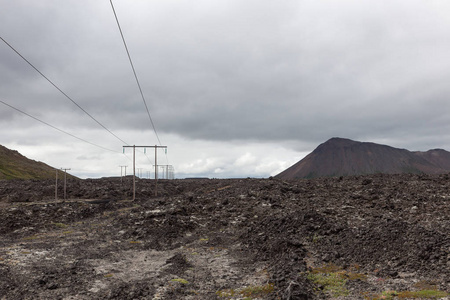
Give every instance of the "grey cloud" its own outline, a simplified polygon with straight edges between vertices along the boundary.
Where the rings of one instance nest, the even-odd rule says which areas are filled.
[[[399,1],[342,1],[338,2],[290,1],[275,4],[269,1],[185,1],[135,2],[116,0],[114,4],[153,119],[160,135],[173,134],[190,140],[231,141],[252,141],[284,143],[302,152],[333,136],[401,143],[415,149],[431,145],[450,147],[448,129],[450,104],[447,100],[450,63],[448,56],[450,45],[446,40],[450,33],[449,3],[445,2]],[[134,130],[149,133],[151,127],[108,2],[67,1],[62,4],[57,1],[1,1],[0,22],[3,36],[65,92],[103,124],[113,130]],[[102,129],[44,80],[4,44],[0,44],[0,97],[57,126],[75,132]],[[0,107],[1,122],[21,128],[34,125],[5,107]]]

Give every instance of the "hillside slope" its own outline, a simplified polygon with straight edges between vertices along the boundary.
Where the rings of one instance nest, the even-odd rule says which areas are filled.
[[[390,174],[415,173],[438,174],[445,173],[450,171],[450,152],[440,149],[436,149],[425,152],[412,152],[405,149],[400,149],[380,144],[365,142],[359,142],[347,139],[339,138],[333,138],[318,146],[315,150],[300,161],[276,176],[278,178],[284,179],[305,178],[358,175],[381,173]]]
[[[55,173],[56,169],[42,162],[35,161],[28,158],[22,155],[17,151],[8,149],[0,144],[0,180],[11,179],[46,179],[55,178]],[[60,171],[60,175],[62,176],[64,172]],[[70,175],[68,177],[76,178]]]

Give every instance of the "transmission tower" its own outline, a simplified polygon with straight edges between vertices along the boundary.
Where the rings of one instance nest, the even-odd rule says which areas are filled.
[[[133,200],[135,200],[135,185],[136,173],[135,160],[135,156],[136,148],[144,148],[144,154],[146,148],[154,148],[155,150],[155,196],[157,196],[157,149],[159,148],[163,148],[167,149],[167,146],[156,146],[158,145],[152,146],[138,146],[134,145],[132,146],[123,146],[123,148],[133,148]]]

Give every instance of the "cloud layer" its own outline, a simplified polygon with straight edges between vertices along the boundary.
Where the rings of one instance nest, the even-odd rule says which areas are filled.
[[[162,143],[169,145],[170,161],[181,174],[188,176],[228,177],[273,175],[310,152],[320,143],[334,136],[384,143],[412,150],[435,148],[450,149],[450,104],[449,100],[450,54],[450,4],[446,1],[286,1],[275,3],[271,1],[131,1],[115,0],[114,5],[153,120]],[[0,20],[1,36],[66,93],[101,123],[129,144],[158,144],[132,72],[109,1],[1,1]],[[67,99],[0,40],[0,99],[50,124],[121,154],[123,143],[102,128]],[[62,134],[0,103],[1,143],[56,166],[66,162],[79,165],[79,175],[89,168],[92,176],[109,175],[119,163],[102,150]],[[79,154],[55,149],[67,144]],[[41,152],[52,152],[49,158]]]

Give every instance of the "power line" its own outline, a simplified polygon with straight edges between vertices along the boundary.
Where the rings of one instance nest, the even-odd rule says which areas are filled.
[[[132,70],[136,81],[143,101],[150,121],[158,141],[161,146],[162,144],[160,140],[153,121],[148,108],[142,89],[133,63],[125,40],[124,35],[119,22],[112,0],[110,0],[110,2],[115,18],[122,39]],[[167,164],[169,164],[169,163],[167,152],[165,153]]]
[[[0,39],[8,46],[18,55],[26,62],[36,71],[52,85],[61,93],[74,104],[87,115],[93,120],[107,131],[112,135],[123,143],[128,145],[128,143],[127,143],[121,139],[96,119],[84,109],[76,102],[64,92],[54,83],[39,70],[28,60],[21,54],[11,45],[4,39],[0,35]]]
[[[136,80],[141,96],[143,101],[150,121],[158,141],[160,145],[162,144],[160,140],[153,121],[150,114],[144,95],[133,64],[127,45],[120,25],[114,6],[112,0],[110,0],[110,2],[115,18],[124,45],[128,56],[129,61],[133,71],[134,76]]]
[[[72,134],[58,128],[52,125],[33,116],[9,104],[1,100],[0,101],[1,103],[25,115],[48,126],[54,129],[72,137],[89,144],[105,150],[117,153],[121,153],[120,152],[106,148],[78,137]]]
[[[144,151],[144,154],[151,165],[151,163],[152,163],[150,159]]]

